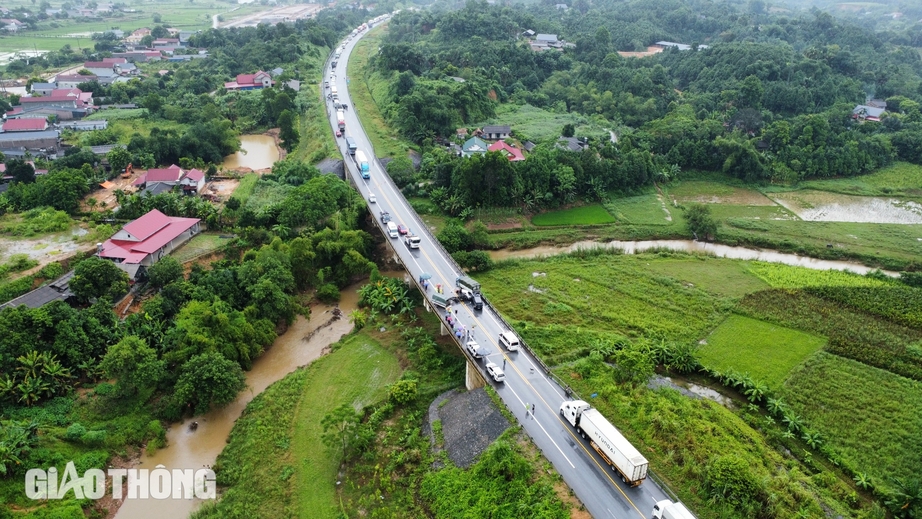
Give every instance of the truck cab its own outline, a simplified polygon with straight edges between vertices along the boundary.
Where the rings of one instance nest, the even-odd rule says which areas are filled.
[[[458,288],[459,297],[472,304],[475,311],[482,311],[483,307],[483,299],[480,292],[480,284],[468,276],[461,276],[456,279],[456,285]]]
[[[655,519],[696,519],[694,515],[680,502],[676,503],[669,500],[663,500],[658,502],[654,506],[652,516]]]
[[[407,247],[411,249],[419,249],[420,245],[420,239],[417,235],[408,234],[404,237],[404,241]]]

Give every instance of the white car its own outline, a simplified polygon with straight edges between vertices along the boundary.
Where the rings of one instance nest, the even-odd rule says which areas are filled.
[[[504,372],[502,370],[499,366],[492,362],[487,362],[486,367],[487,373],[497,382],[504,382],[505,378]]]
[[[487,348],[480,346],[477,342],[473,341],[466,342],[466,347],[469,352],[475,359],[479,359],[487,357],[491,353]]]
[[[376,203],[376,195],[372,193],[370,193],[368,197],[369,204],[370,203]]]

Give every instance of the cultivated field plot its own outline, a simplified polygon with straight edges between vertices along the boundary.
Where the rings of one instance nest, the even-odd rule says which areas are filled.
[[[561,129],[565,124],[574,124],[576,136],[601,135],[608,134],[606,129],[591,122],[588,117],[573,113],[554,113],[527,104],[523,105],[503,104],[497,108],[496,118],[486,121],[482,121],[469,126],[474,127],[480,127],[491,124],[510,125],[514,134],[524,136],[537,142],[559,137]]]
[[[680,210],[671,207],[671,202],[667,205],[661,196],[654,193],[649,194],[618,198],[611,198],[605,205],[606,209],[616,218],[618,222],[637,225],[668,225],[674,223],[674,215],[681,214]]]
[[[720,299],[699,288],[685,286],[674,279],[647,271],[644,264],[657,260],[655,255],[644,254],[633,256],[601,254],[585,259],[560,256],[542,260],[529,260],[501,266],[478,277],[488,296],[499,304],[502,312],[513,321],[528,323],[542,322],[548,330],[569,327],[578,333],[605,333],[629,336],[649,336],[684,341],[698,340],[721,321],[728,308]],[[560,347],[546,345],[559,353],[574,344],[577,336],[564,334]],[[527,342],[531,331],[524,332]]]
[[[852,272],[835,270],[820,271],[803,267],[794,267],[780,264],[760,262],[751,262],[750,271],[756,276],[772,287],[777,288],[791,288],[834,286],[867,287],[882,287],[894,285],[895,281],[885,280],[863,276]]]
[[[532,219],[532,223],[537,226],[581,225],[595,225],[613,223],[617,220],[610,214],[600,204],[591,204],[593,205],[582,206],[564,210],[548,212],[536,215]]]
[[[220,234],[207,232],[197,235],[191,239],[172,255],[178,262],[184,263],[206,254],[216,251],[228,242],[228,238],[222,238]]]
[[[887,195],[911,197],[922,197],[922,166],[904,162],[899,162],[870,174],[853,177],[830,180],[813,180],[802,182],[799,186],[810,189],[858,195],[875,196],[883,196]]]
[[[738,315],[731,315],[706,338],[706,343],[699,349],[699,356],[702,364],[709,368],[724,372],[732,370],[741,373],[748,373],[753,379],[764,383],[774,390],[780,388],[790,371],[822,347],[827,339],[782,326]]]
[[[773,199],[803,219],[809,221],[903,224],[922,224],[922,204],[915,201],[894,198],[856,196],[822,191],[805,190],[793,192],[772,194]]]
[[[750,271],[750,262],[723,259],[706,256],[691,256],[678,258],[659,258],[646,262],[646,270],[675,279],[684,284],[688,284],[721,296],[740,297],[752,292],[766,289],[771,286]]]
[[[844,465],[859,473],[866,473],[878,484],[888,485],[895,478],[917,477],[919,473],[919,454],[922,448],[922,383],[915,381],[851,360],[820,352],[794,371],[784,385],[781,395],[795,412],[804,418],[810,429],[820,432],[824,441],[838,454]]]
[[[731,186],[718,182],[706,180],[685,180],[668,186],[668,193],[681,204],[688,203],[723,204],[749,206],[773,206],[777,204],[757,190]]]

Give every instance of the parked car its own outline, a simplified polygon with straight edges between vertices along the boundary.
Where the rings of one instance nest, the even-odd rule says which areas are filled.
[[[474,358],[479,359],[487,357],[490,353],[490,350],[484,347],[479,345],[476,341],[468,341],[466,344],[466,348]]]
[[[376,203],[376,198],[375,194],[371,193],[370,193],[368,197],[369,204],[370,203]]]
[[[399,234],[404,235],[408,234],[409,230],[408,229],[405,225],[401,224],[398,225],[398,230]]]
[[[487,373],[497,382],[504,382],[505,378],[504,372],[502,370],[499,366],[492,362],[487,362],[486,367]]]

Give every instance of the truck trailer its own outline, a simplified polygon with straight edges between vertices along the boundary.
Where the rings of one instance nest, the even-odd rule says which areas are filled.
[[[584,401],[565,401],[560,408],[560,413],[576,430],[585,439],[589,438],[590,444],[613,470],[619,474],[624,482],[632,487],[640,485],[647,475],[648,462],[644,456],[624,438],[622,434],[599,412]]]
[[[369,164],[365,155],[363,151],[357,150],[354,155],[356,162],[361,172],[362,179],[370,179]]]
[[[676,503],[669,500],[663,500],[656,503],[654,506],[652,515],[653,519],[697,519],[681,502]]]
[[[336,113],[338,126],[340,130],[344,130],[345,128],[345,121],[344,112],[342,109],[338,109]]]

